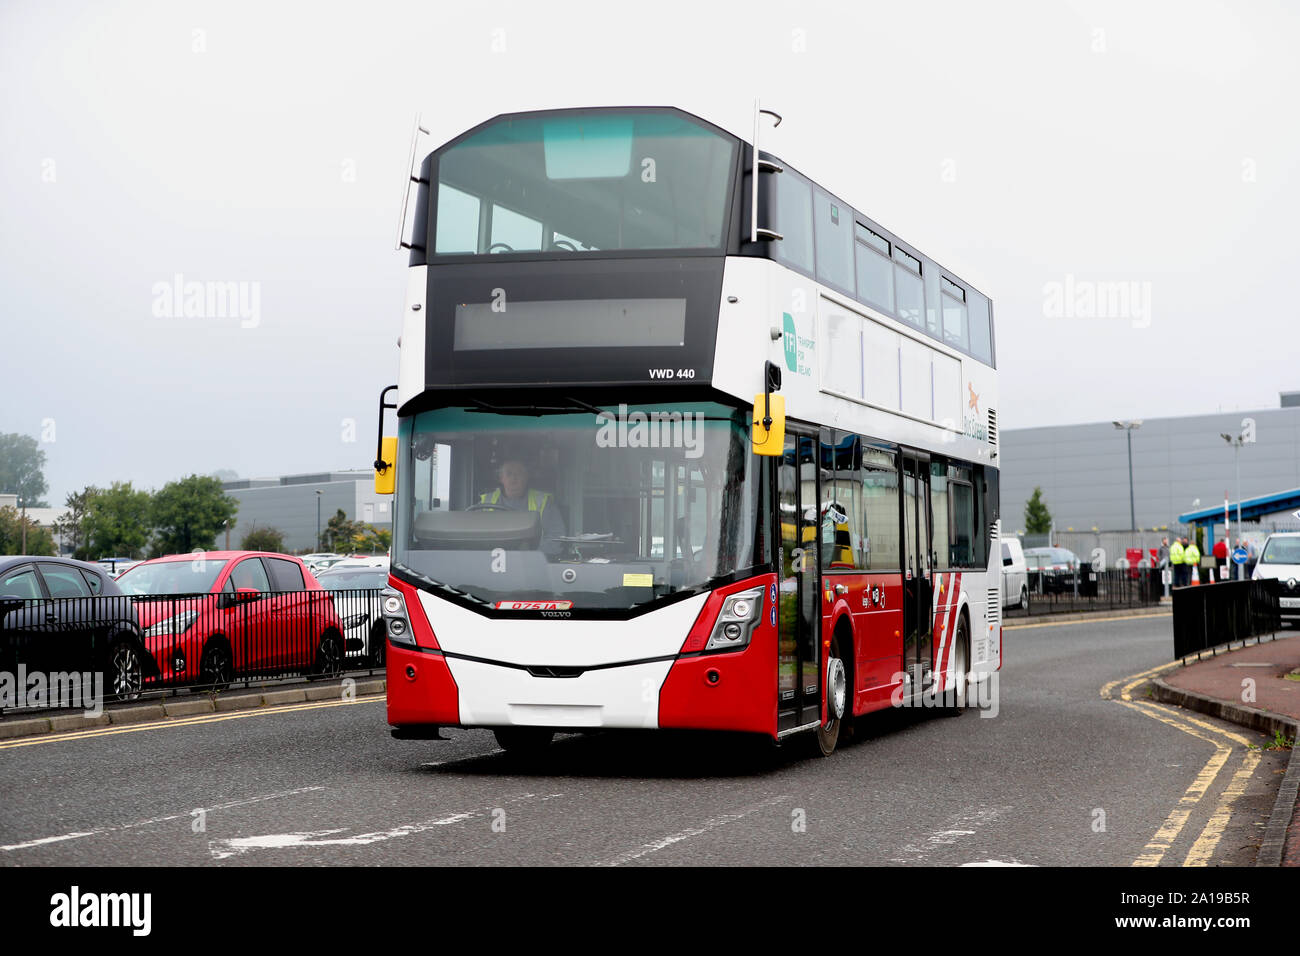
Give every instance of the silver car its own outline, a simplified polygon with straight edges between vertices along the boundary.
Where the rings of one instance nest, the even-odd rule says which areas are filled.
[[[330,592],[337,613],[344,629],[345,658],[381,668],[385,663],[386,633],[379,592],[388,582],[388,566],[374,564],[358,565],[350,563],[315,574],[317,579],[323,588]]]

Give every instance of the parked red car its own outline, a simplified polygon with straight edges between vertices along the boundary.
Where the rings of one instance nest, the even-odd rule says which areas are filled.
[[[226,685],[237,675],[301,672],[328,675],[340,672],[344,654],[341,624],[331,597],[296,556],[246,551],[216,551],[163,557],[138,564],[122,574],[117,583],[124,594],[132,595],[147,649],[157,665],[157,674],[145,683]]]

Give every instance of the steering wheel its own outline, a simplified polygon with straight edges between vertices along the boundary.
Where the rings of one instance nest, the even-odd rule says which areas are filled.
[[[467,512],[485,510],[515,510],[507,506],[499,503],[487,502],[478,502],[467,507],[463,510]]]
[[[561,239],[555,239],[553,242],[553,246],[576,252],[578,251],[575,245],[567,240]]]
[[[493,253],[499,248],[506,252],[514,252],[513,248],[504,242],[497,242],[491,244],[488,249],[488,253]]]

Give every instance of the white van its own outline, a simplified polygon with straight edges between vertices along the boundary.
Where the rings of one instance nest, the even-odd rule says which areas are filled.
[[[1002,607],[1016,606],[1027,611],[1029,606],[1028,577],[1025,559],[1021,543],[1017,538],[1001,539],[1000,543],[1002,562],[1001,577],[1002,599]]]
[[[1276,578],[1280,580],[1280,611],[1283,620],[1300,624],[1300,532],[1280,532],[1269,535],[1252,574],[1253,579]]]

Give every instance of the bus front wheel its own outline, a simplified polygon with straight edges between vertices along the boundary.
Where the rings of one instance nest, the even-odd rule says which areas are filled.
[[[832,640],[829,657],[827,664],[825,693],[826,699],[827,719],[816,730],[816,742],[817,752],[822,756],[830,756],[836,748],[844,721],[848,718],[848,701],[847,672],[841,652],[841,639],[837,634]]]

